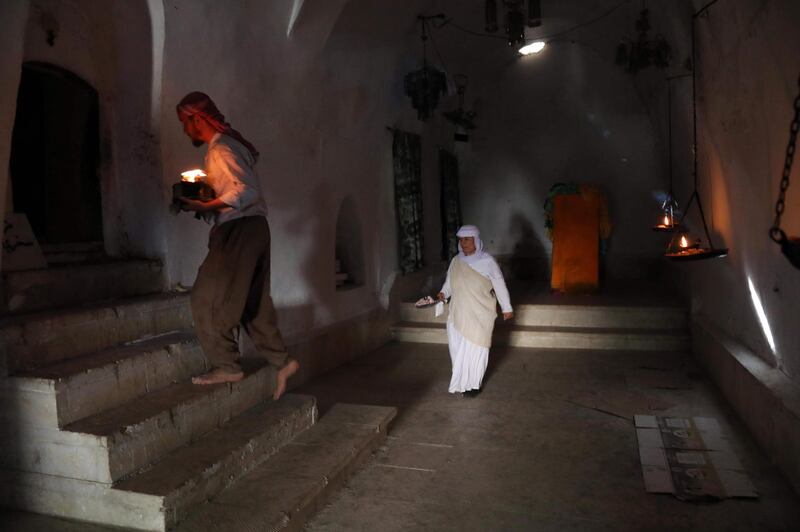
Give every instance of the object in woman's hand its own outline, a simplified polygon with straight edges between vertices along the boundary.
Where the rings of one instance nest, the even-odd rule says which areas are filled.
[[[182,197],[195,200],[204,201],[209,201],[215,199],[215,194],[212,188],[202,180],[207,176],[202,170],[197,169],[184,172],[181,175],[181,181],[173,185],[173,197],[170,209],[175,213],[179,212],[183,210],[183,204],[180,199]]]
[[[425,296],[417,301],[416,303],[415,301],[415,307],[418,308],[426,308],[436,304],[436,302],[433,297],[429,296]]]

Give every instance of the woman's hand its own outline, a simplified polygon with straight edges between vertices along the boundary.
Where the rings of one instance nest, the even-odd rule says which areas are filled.
[[[504,322],[505,321],[512,319],[514,317],[514,313],[512,312],[505,312],[501,315],[503,315]]]
[[[440,301],[445,301],[446,298],[443,292],[439,292],[436,297],[437,300]]]

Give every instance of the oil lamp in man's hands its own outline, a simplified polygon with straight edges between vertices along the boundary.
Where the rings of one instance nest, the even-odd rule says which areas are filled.
[[[181,173],[181,181],[173,185],[173,197],[171,209],[176,213],[184,209],[183,204],[180,199],[182,197],[189,199],[203,201],[209,201],[215,198],[214,190],[203,181],[207,174],[198,168]]]

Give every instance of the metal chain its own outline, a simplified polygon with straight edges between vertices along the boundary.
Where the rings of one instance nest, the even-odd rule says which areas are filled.
[[[790,126],[790,131],[784,166],[781,180],[779,196],[775,208],[775,218],[769,233],[772,240],[780,244],[786,239],[786,235],[780,228],[781,217],[785,209],[785,195],[790,183],[790,177],[797,139],[798,132],[800,129],[800,92],[794,102],[794,118]],[[798,78],[798,85],[800,88],[800,78]]]

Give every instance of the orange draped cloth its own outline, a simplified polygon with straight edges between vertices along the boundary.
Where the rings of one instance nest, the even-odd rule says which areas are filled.
[[[599,283],[599,242],[601,231],[601,216],[603,212],[603,196],[596,193],[563,194],[554,198],[553,227],[553,245],[551,279],[551,288],[563,292],[584,292],[597,290]]]

